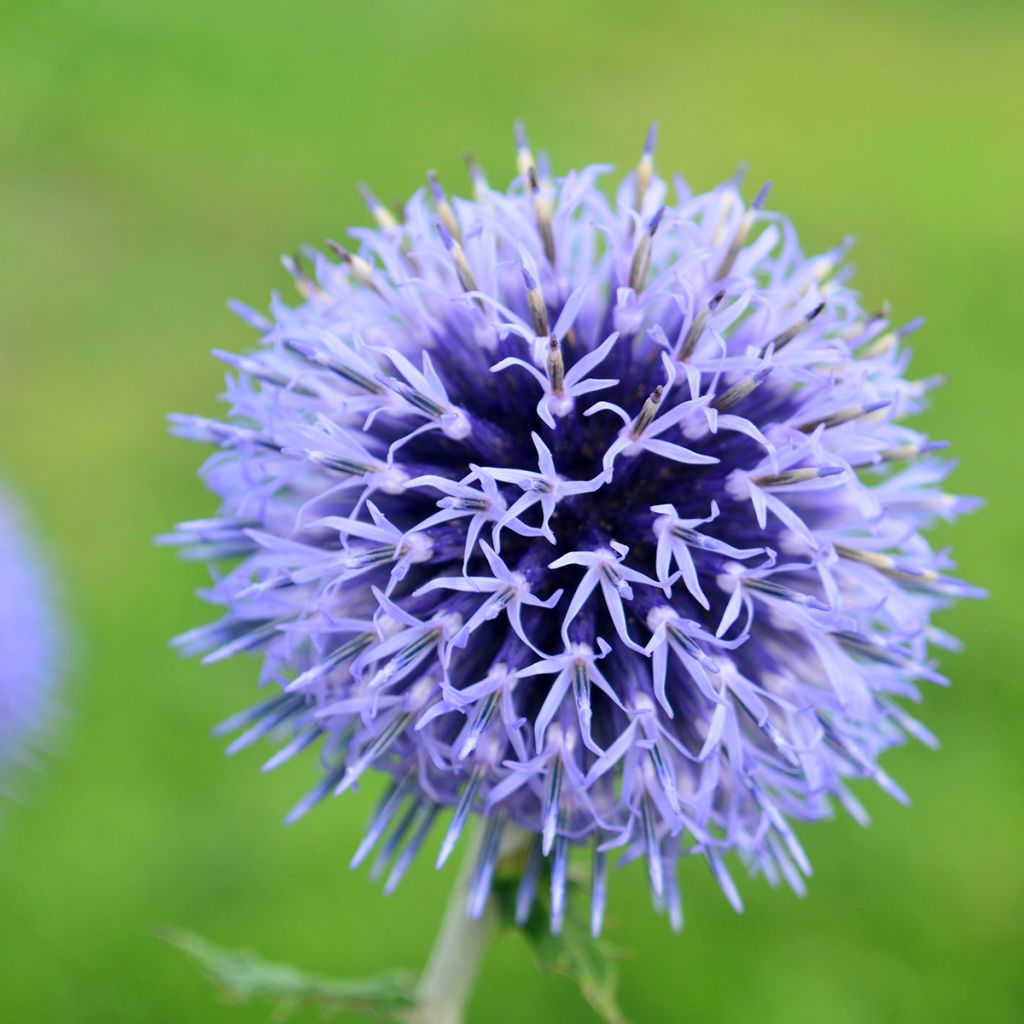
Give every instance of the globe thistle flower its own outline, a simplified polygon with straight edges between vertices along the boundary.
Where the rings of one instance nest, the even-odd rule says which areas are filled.
[[[909,739],[933,740],[903,705],[919,700],[919,681],[943,683],[930,650],[955,645],[931,614],[973,589],[949,576],[949,555],[930,547],[921,530],[972,506],[940,489],[950,467],[936,443],[903,421],[922,408],[935,381],[908,380],[906,337],[921,325],[863,311],[842,264],[849,244],[806,257],[787,218],[766,208],[767,186],[747,205],[737,177],[702,195],[653,173],[653,128],[639,164],[610,199],[600,186],[610,167],[591,166],[555,179],[518,132],[517,174],[506,192],[493,188],[471,160],[472,199],[449,197],[433,174],[397,218],[365,191],[375,227],[352,230],[353,243],[284,260],[303,300],[293,307],[275,295],[269,316],[235,306],[262,337],[249,354],[216,353],[228,366],[225,419],[173,416],[174,432],[216,448],[202,474],[222,503],[217,517],[183,523],[164,540],[223,568],[204,597],[227,612],[177,642],[209,663],[256,650],[270,697],[223,726],[239,733],[229,751],[287,732],[268,769],[316,745],[322,777],[287,820],[354,786],[371,767],[392,778],[352,863],[380,847],[375,869],[392,889],[434,828],[442,832],[438,867],[449,858],[471,816],[485,819],[468,901],[470,914],[481,914],[507,828],[529,837],[516,908],[524,920],[544,878],[554,930],[562,924],[569,857],[591,860],[591,926],[601,930],[608,856],[644,860],[655,902],[681,927],[677,863],[684,856],[703,858],[732,904],[741,906],[726,855],[734,853],[750,871],[802,893],[810,868],[793,825],[828,818],[837,806],[866,821],[850,781],[869,778],[901,802],[905,794],[879,764],[882,752]]]
[[[32,539],[24,529],[18,510],[6,494],[0,493],[0,574],[3,584],[0,590],[0,769],[0,795],[11,795],[11,774],[18,766],[31,761],[34,745],[46,730],[52,716],[52,691],[59,672],[60,654],[59,631],[49,589],[47,574]]]

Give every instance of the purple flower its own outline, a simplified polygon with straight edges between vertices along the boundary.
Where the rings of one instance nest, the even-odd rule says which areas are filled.
[[[747,207],[736,179],[702,195],[653,175],[653,137],[611,202],[599,185],[605,166],[549,178],[520,134],[517,176],[507,191],[493,190],[473,164],[474,199],[449,199],[435,178],[409,201],[400,221],[364,191],[377,228],[353,230],[354,249],[329,243],[340,263],[312,250],[285,262],[303,298],[295,308],[274,297],[270,317],[236,307],[262,338],[251,355],[217,354],[230,364],[224,421],[175,416],[174,431],[217,448],[202,473],[223,504],[217,517],[182,524],[165,541],[222,567],[205,596],[226,615],[177,641],[210,663],[244,651],[260,651],[268,700],[224,725],[241,733],[231,750],[284,731],[286,742],[267,767],[317,744],[322,778],[289,819],[377,768],[393,778],[353,862],[382,842],[377,868],[393,887],[447,807],[439,866],[449,857],[471,815],[487,819],[470,911],[481,910],[507,826],[531,838],[517,906],[526,915],[542,875],[549,877],[552,927],[560,927],[568,860],[582,846],[592,851],[592,927],[601,929],[608,852],[645,860],[655,901],[681,925],[676,861],[699,854],[737,908],[740,900],[723,855],[800,892],[809,867],[792,824],[829,817],[837,804],[865,820],[849,781],[865,777],[905,799],[878,762],[886,748],[929,735],[902,707],[919,699],[918,680],[941,682],[929,649],[955,642],[931,623],[932,612],[975,591],[948,575],[948,555],[932,549],[919,531],[972,505],[939,489],[950,467],[935,444],[902,421],[922,407],[932,382],[907,381],[904,337],[919,324],[892,327],[888,310],[865,314],[841,264],[847,245],[807,258],[787,218],[763,209],[766,189]]]
[[[61,658],[58,627],[51,599],[48,577],[34,543],[23,527],[20,514],[6,494],[0,493],[0,672],[0,796],[10,794],[11,775],[20,765],[33,761],[33,746],[41,737],[51,720],[53,687],[58,675]]]

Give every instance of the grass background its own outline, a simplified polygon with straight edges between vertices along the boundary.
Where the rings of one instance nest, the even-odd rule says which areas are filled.
[[[929,328],[916,337],[916,374],[950,373],[928,422],[962,457],[955,488],[988,497],[989,507],[954,530],[961,571],[994,595],[948,614],[943,623],[967,640],[966,654],[946,660],[955,687],[931,693],[923,718],[944,740],[944,751],[900,750],[887,764],[916,799],[910,811],[868,792],[876,825],[865,834],[849,821],[802,831],[817,872],[805,901],[749,883],[744,917],[732,913],[699,864],[683,866],[688,931],[677,939],[649,909],[639,868],[614,879],[610,936],[633,952],[623,966],[623,1001],[636,1022],[840,1024],[1019,1020],[1024,1012],[1020,631],[1020,437],[1024,191],[1024,7],[981,0],[938,3],[586,3],[310,0],[294,3],[3,0],[0,20],[0,470],[21,493],[53,551],[78,640],[59,752],[23,807],[7,811],[0,836],[0,1020],[7,1022],[247,1022],[267,1020],[267,1008],[224,1006],[184,958],[152,937],[158,924],[178,925],[318,971],[353,974],[422,963],[450,883],[423,860],[391,899],[345,869],[373,795],[348,796],[287,830],[278,822],[312,777],[308,761],[262,779],[260,749],[226,762],[208,728],[252,697],[252,662],[204,668],[171,655],[165,641],[207,614],[191,595],[204,576],[149,545],[150,535],[214,507],[194,479],[200,451],[164,436],[166,410],[213,411],[221,372],[207,350],[250,341],[223,306],[229,294],[258,305],[285,280],[275,255],[366,220],[353,184],[366,179],[388,200],[409,194],[432,165],[451,189],[464,180],[459,150],[469,144],[497,181],[512,177],[511,121],[520,115],[558,168],[598,160],[630,165],[652,116],[663,126],[658,162],[707,188],[749,159],[752,185],[774,178],[773,204],[792,213],[808,248],[825,248],[851,230],[866,304],[892,299],[899,315],[928,314]],[[507,937],[490,949],[470,1019],[491,1024],[593,1019],[569,982],[536,976],[522,943]]]

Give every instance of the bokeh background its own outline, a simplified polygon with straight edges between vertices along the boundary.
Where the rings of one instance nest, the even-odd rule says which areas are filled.
[[[451,190],[466,187],[460,151],[470,145],[497,182],[513,176],[512,120],[519,115],[559,169],[589,161],[634,162],[649,118],[662,123],[658,164],[708,188],[748,159],[751,187],[773,177],[772,205],[792,213],[809,249],[822,250],[852,230],[860,285],[869,306],[889,297],[902,318],[925,312],[929,327],[915,338],[917,375],[951,374],[928,419],[933,432],[956,441],[956,490],[986,495],[990,506],[939,539],[954,542],[962,573],[994,594],[944,617],[968,647],[944,663],[955,687],[930,693],[923,718],[945,741],[940,754],[912,748],[890,755],[889,766],[916,801],[908,811],[866,790],[876,825],[866,834],[849,821],[802,831],[817,872],[806,901],[750,882],[745,915],[734,916],[699,863],[683,866],[688,930],[677,939],[650,910],[639,868],[615,878],[610,937],[624,948],[622,1000],[635,1021],[839,1023],[1017,1021],[1024,1015],[1022,866],[1021,494],[1024,178],[1024,6],[999,2],[665,3],[307,0],[302,3],[3,0],[0,20],[0,472],[17,487],[52,547],[77,648],[56,755],[0,830],[0,1021],[249,1023],[268,1019],[268,1008],[227,1006],[182,955],[153,937],[156,926],[176,925],[318,971],[353,975],[423,962],[451,880],[423,860],[390,899],[346,868],[375,789],[327,805],[289,830],[279,820],[314,776],[309,761],[261,778],[262,749],[226,761],[209,727],[253,697],[254,662],[205,668],[172,655],[166,640],[208,614],[193,595],[204,573],[149,545],[152,534],[214,508],[194,478],[201,451],[165,436],[166,410],[213,412],[222,374],[208,349],[245,346],[251,336],[224,308],[228,295],[259,305],[287,282],[276,255],[367,221],[353,185],[365,179],[390,201],[408,195],[434,166]],[[536,975],[525,945],[509,935],[490,949],[470,1020],[495,1024],[595,1019],[567,980]]]

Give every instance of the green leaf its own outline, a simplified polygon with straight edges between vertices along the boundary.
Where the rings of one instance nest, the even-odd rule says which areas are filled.
[[[629,1024],[619,1005],[617,997],[618,973],[616,951],[604,942],[591,937],[588,923],[574,910],[574,901],[569,900],[561,935],[551,935],[547,908],[541,898],[537,900],[528,921],[522,926],[514,924],[516,878],[496,880],[495,893],[503,923],[523,936],[532,949],[539,968],[546,972],[566,975],[576,982],[583,996],[606,1024]]]
[[[394,971],[363,979],[338,979],[306,974],[288,965],[269,963],[250,953],[223,949],[203,937],[182,930],[166,929],[159,934],[162,939],[185,952],[228,997],[237,1001],[264,1000],[275,1002],[281,1010],[292,1010],[304,1004],[315,1004],[336,1012],[349,1011],[373,1014],[390,1020],[399,1020],[413,1003],[414,978],[406,972]]]

